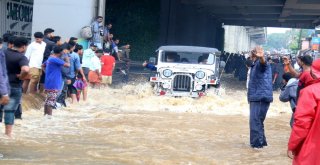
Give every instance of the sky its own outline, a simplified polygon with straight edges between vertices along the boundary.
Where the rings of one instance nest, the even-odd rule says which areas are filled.
[[[290,28],[275,28],[269,27],[267,28],[267,32],[268,34],[275,33],[285,33],[285,31],[292,29]]]

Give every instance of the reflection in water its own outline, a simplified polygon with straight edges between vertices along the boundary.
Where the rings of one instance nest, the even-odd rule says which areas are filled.
[[[214,95],[214,90],[207,96],[200,99],[162,97],[154,96],[148,83],[133,85],[128,85],[118,89],[90,90],[90,101],[71,106],[62,110],[55,110],[53,119],[44,119],[42,110],[36,109],[25,111],[23,121],[17,121],[14,131],[15,139],[7,139],[1,134],[0,139],[0,151],[4,156],[0,162],[0,164],[111,164],[217,164],[288,164],[292,163],[286,156],[287,141],[290,133],[289,120],[290,114],[288,105],[277,101],[278,94],[274,95],[275,101],[271,106],[266,121],[266,133],[269,144],[267,148],[259,150],[250,149],[249,143],[248,105],[246,101],[246,94],[244,90],[232,90],[239,87],[234,84],[229,84],[228,90],[221,90],[221,96]],[[37,99],[38,105],[41,103],[41,99]]]

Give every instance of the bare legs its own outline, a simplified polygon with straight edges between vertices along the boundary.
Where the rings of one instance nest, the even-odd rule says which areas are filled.
[[[52,116],[52,107],[47,105],[45,105],[44,108],[44,115],[48,115]]]
[[[5,125],[5,134],[10,138],[12,138],[12,133],[13,125]]]

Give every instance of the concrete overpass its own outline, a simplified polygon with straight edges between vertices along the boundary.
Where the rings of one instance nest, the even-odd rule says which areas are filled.
[[[233,43],[238,45],[239,49],[230,49],[240,51],[242,45],[245,51],[246,50],[256,44],[264,43],[266,39],[266,32],[265,28],[256,28],[259,27],[279,27],[302,28],[313,28],[320,24],[320,0],[161,0],[161,38],[160,43],[171,44],[185,44],[190,45],[213,46],[221,50],[228,44]],[[230,35],[224,25],[233,25],[242,26],[236,31],[241,33],[234,33]],[[237,42],[248,42],[245,44],[240,44]],[[233,41],[228,37],[234,37]],[[229,36],[223,34],[229,34]]]
[[[199,12],[205,12],[213,18],[221,21],[226,25],[252,26],[273,27],[307,28],[313,28],[320,24],[320,0],[180,0],[181,4],[185,4],[195,6]]]
[[[262,44],[266,43],[267,35],[267,31],[265,27],[261,27],[235,26],[227,25],[229,26],[224,26],[224,51],[235,53],[235,52],[248,51],[252,49],[254,47],[258,45],[262,45]]]
[[[259,27],[279,27],[302,28],[313,28],[320,24],[320,0],[152,0],[160,6],[160,11],[155,11],[153,14],[159,15],[159,26],[149,30],[159,30],[158,45],[155,46],[172,44],[177,45],[189,45],[215,47],[221,50],[233,39],[233,43],[238,44],[237,49],[248,50],[249,45],[260,44],[266,40],[266,32],[264,28],[256,28]],[[26,36],[31,38],[34,31],[41,31],[48,27],[54,28],[58,34],[64,38],[72,36],[79,36],[79,32],[82,27],[89,24],[96,15],[103,15],[106,8],[110,7],[113,1],[119,3],[132,0],[54,0],[2,0],[1,3],[0,13],[2,13],[0,30],[1,34],[7,31],[13,32],[18,35],[27,34]],[[232,33],[227,30],[225,25],[236,25],[240,27]],[[32,17],[28,22],[24,19],[16,20],[23,12],[25,17]],[[22,31],[20,27],[27,23],[32,24],[32,33],[30,25]],[[9,26],[18,22],[21,22],[13,28]],[[69,15],[67,17],[63,11],[68,11]],[[31,12],[20,11],[27,9]],[[132,44],[138,45],[141,43],[133,43]],[[242,42],[246,42],[246,44],[239,44]],[[119,36],[120,38],[126,36]]]

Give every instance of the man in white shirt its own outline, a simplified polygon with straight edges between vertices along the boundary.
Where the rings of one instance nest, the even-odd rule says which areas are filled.
[[[97,46],[93,43],[91,43],[89,48],[85,50],[84,51],[82,57],[82,68],[86,78],[88,81],[88,75],[90,70],[91,64],[92,66],[91,60],[95,55],[95,51],[97,50]]]
[[[30,93],[36,93],[38,84],[41,76],[42,71],[41,68],[43,60],[45,48],[46,48],[46,44],[47,43],[43,42],[44,34],[41,32],[36,32],[35,34],[34,32],[35,41],[32,42],[28,47],[25,54],[29,61],[30,73],[28,78],[24,80],[23,87],[23,92],[26,94],[29,88]]]
[[[89,81],[92,87],[95,88],[95,87],[99,88],[100,87],[101,79],[102,81],[101,70],[101,64],[100,57],[102,56],[103,52],[102,50],[97,50],[95,51],[95,55],[96,56],[92,57],[91,61],[92,65],[90,67],[89,77]]]

